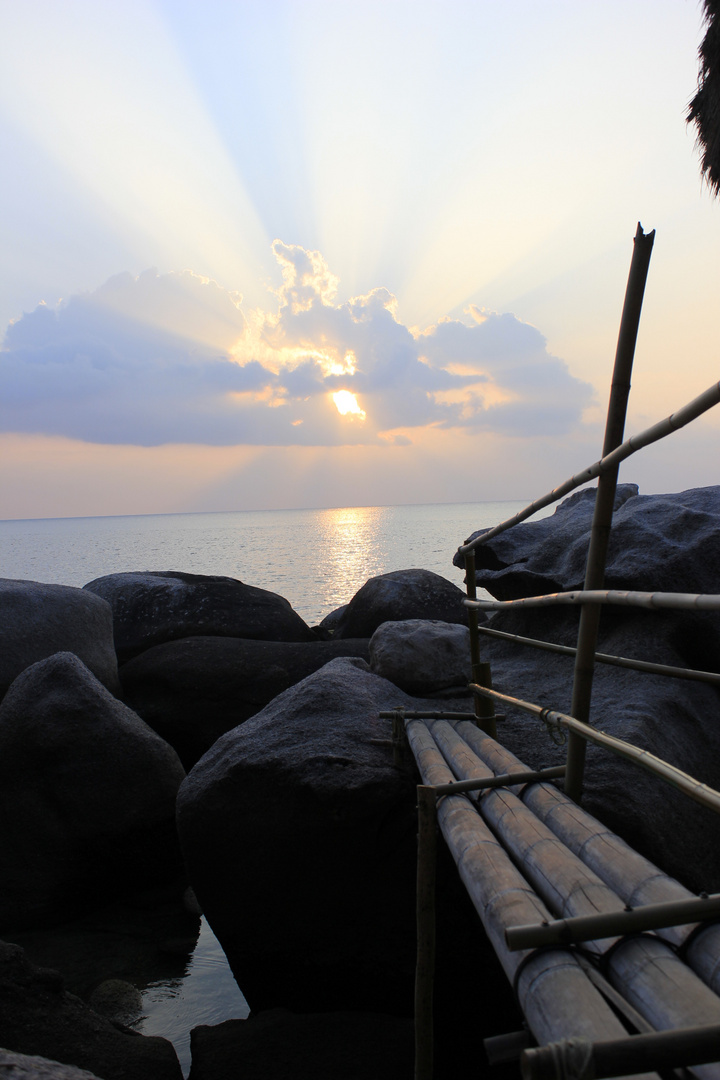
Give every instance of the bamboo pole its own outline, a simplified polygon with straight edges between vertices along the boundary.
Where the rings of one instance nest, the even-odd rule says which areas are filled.
[[[489,542],[497,536],[532,516],[540,510],[558,501],[571,492],[614,468],[638,451],[664,438],[693,421],[720,402],[720,382],[713,384],[695,398],[665,418],[627,440],[613,451],[571,477],[549,493],[536,500],[521,511],[466,543],[458,547],[458,553],[464,556],[468,550],[473,550]]]
[[[558,919],[547,923],[513,927],[506,930],[506,940],[510,949],[535,948],[559,944],[566,945],[596,940],[600,938],[638,933],[720,917],[720,893],[712,896],[698,897],[686,901],[661,903],[633,909],[627,907],[621,911]]]
[[[436,940],[435,913],[436,845],[436,797],[434,788],[420,784],[417,788],[418,827],[417,893],[416,902],[417,936],[417,955],[415,985],[415,1080],[432,1080],[433,1072],[434,1038],[433,1031],[433,993]]]
[[[393,720],[401,714],[403,719],[429,719],[441,718],[455,720],[475,720],[475,713],[438,710],[409,710],[399,706],[397,709],[381,711],[378,714],[380,718]]]
[[[595,662],[663,676],[720,685],[720,673],[685,668],[600,653],[595,653]],[[493,629],[482,625],[479,629],[480,634],[551,652],[574,657],[577,651],[574,647],[561,645]]]
[[[464,601],[465,605],[485,610],[503,610],[509,608],[535,608],[562,605],[593,605],[606,603],[611,605],[637,607],[648,609],[661,609],[703,611],[713,611],[720,610],[720,594],[699,594],[689,593],[647,592],[627,590],[603,590],[579,590],[527,597],[507,601],[489,600]]]
[[[499,775],[495,775],[481,779],[469,779],[440,785],[435,788],[436,795],[439,797],[450,794],[457,794],[483,791],[508,786],[522,785],[530,783],[563,777],[565,772],[565,766],[557,766],[539,770],[530,770],[520,773]]]
[[[541,718],[548,727],[571,732],[585,740],[605,748],[628,760],[632,761],[646,770],[665,780],[697,802],[720,813],[720,792],[699,781],[649,752],[579,721],[572,716],[512,697],[475,684],[469,684],[472,692],[486,695],[511,706],[532,713]]]
[[[482,663],[480,656],[480,645],[477,609],[468,606],[468,620],[470,640],[472,681],[492,688],[492,682],[489,663]],[[496,738],[496,722],[494,708],[491,702],[486,699],[475,697],[474,702],[478,726],[492,736]],[[476,584],[476,572],[474,551],[469,551],[465,557],[465,578],[467,599],[473,601],[477,599]]]
[[[622,444],[636,340],[645,286],[654,237],[654,231],[646,236],[638,223],[619,333],[602,454],[603,458]],[[618,466],[599,476],[586,567],[584,590],[602,589],[612,520],[618,473]],[[594,663],[601,609],[600,605],[583,605],[581,613],[577,642],[571,709],[570,714],[583,723],[589,723]],[[565,781],[565,792],[577,802],[581,800],[586,749],[586,741],[570,730],[568,738],[567,769]]]
[[[584,1062],[585,1070],[583,1076],[601,1079],[633,1074],[642,1070],[659,1069],[664,1073],[672,1069],[698,1065],[708,1061],[720,1060],[720,1025],[690,1027],[684,1030],[628,1036],[617,1041],[597,1042],[588,1046],[557,1044],[525,1050],[521,1057],[521,1069],[523,1080],[557,1080],[558,1076],[579,1075],[572,1067],[579,1061]]]

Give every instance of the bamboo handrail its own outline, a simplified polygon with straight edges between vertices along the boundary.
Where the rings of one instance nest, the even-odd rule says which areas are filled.
[[[471,683],[470,690],[538,716],[550,727],[572,731],[586,740],[611,750],[620,756],[632,761],[681,790],[695,801],[715,811],[720,813],[720,792],[697,780],[649,752],[599,730],[557,710],[553,710]]]
[[[617,606],[629,606],[650,609],[664,609],[710,611],[720,610],[720,594],[706,594],[605,590],[595,589],[593,590],[577,590],[525,597],[513,600],[463,600],[464,606],[487,610],[504,610],[510,608],[534,608],[559,605],[592,604],[601,604],[605,603]]]
[[[596,662],[653,674],[720,685],[720,673],[684,668],[596,652],[595,657]],[[483,625],[479,627],[479,632],[484,635],[543,650],[570,656],[574,656],[576,652],[575,646],[567,646],[497,630]]]
[[[524,521],[540,510],[558,501],[572,491],[615,467],[639,450],[663,438],[686,425],[720,402],[720,382],[712,385],[674,413],[627,440],[619,447],[587,468],[576,474],[544,496],[536,500],[521,511],[470,541],[458,547],[458,552],[463,555],[469,550],[474,550],[514,526]]]

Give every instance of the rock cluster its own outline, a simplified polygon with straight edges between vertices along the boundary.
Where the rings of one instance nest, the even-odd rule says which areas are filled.
[[[0,703],[0,852],[4,876],[0,892],[0,934],[54,923],[117,895],[171,881],[184,872],[175,822],[176,797],[186,772],[232,730],[253,732],[250,718],[297,688],[303,721],[281,721],[276,732],[289,751],[283,768],[271,761],[248,773],[270,796],[272,821],[286,833],[295,868],[296,909],[305,911],[321,964],[301,959],[309,937],[292,942],[297,922],[283,916],[288,896],[277,892],[264,915],[276,914],[274,953],[298,960],[274,990],[271,983],[281,969],[273,963],[251,993],[261,1008],[291,999],[295,1009],[336,1008],[337,989],[327,993],[327,971],[343,972],[344,1008],[408,1010],[413,950],[414,784],[411,764],[396,768],[387,723],[377,720],[378,704],[408,699],[395,687],[370,673],[370,625],[383,623],[401,578],[411,600],[395,617],[422,613],[436,619],[429,651],[436,651],[443,617],[456,623],[447,630],[464,635],[462,592],[445,579],[423,570],[372,581],[352,611],[363,636],[353,636],[352,621],[338,635],[308,627],[283,598],[230,579],[167,572],[109,575],[80,589],[12,581],[0,582],[6,604],[0,622],[0,639],[6,642],[4,699]],[[137,990],[112,978],[94,991],[90,1008],[63,991],[59,975],[37,976],[17,946],[7,945],[0,980],[9,1001],[16,997],[29,1019],[24,1028],[9,1008],[0,1024],[0,1044],[15,1055],[41,1055],[115,1077],[108,1058],[74,1048],[74,1034],[88,1048],[87,1024],[101,1033],[109,1002],[117,1002],[117,985],[136,1011]],[[156,1043],[123,1029],[138,1058],[132,1076],[177,1074],[177,1059],[168,1043],[162,1052],[171,1064],[153,1063]],[[267,820],[257,828],[254,849],[235,860],[208,839],[208,847],[234,875],[245,865],[256,885],[262,879],[251,861],[273,844]],[[313,858],[324,872],[328,844],[334,844],[335,886],[331,892],[308,876]],[[389,1040],[407,1057],[407,1022],[387,1021]],[[353,702],[356,676],[371,683],[358,719]],[[289,1046],[300,1038],[292,1024],[279,1025]],[[61,1014],[66,1040],[47,1034]],[[348,963],[362,959],[362,978],[348,977]],[[436,688],[426,670],[423,687],[441,690],[448,682],[443,672]],[[305,850],[309,830],[323,821],[319,833]],[[206,883],[200,894],[214,906],[212,886]],[[360,1040],[362,1021],[344,1023]],[[301,759],[308,764],[300,779],[291,778]],[[419,625],[412,634],[417,654],[423,634]],[[374,926],[381,920],[387,928],[374,943]],[[262,1026],[247,1029],[252,1047]],[[330,699],[319,709],[323,685]],[[355,892],[351,915],[342,911]],[[49,998],[42,979],[54,982]]]

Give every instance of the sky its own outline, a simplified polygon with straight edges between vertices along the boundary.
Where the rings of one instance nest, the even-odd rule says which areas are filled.
[[[599,457],[622,304],[637,223],[656,233],[637,348],[626,436],[662,419],[720,379],[717,296],[720,279],[720,206],[702,182],[694,133],[684,118],[696,85],[703,20],[699,0],[217,0],[25,0],[0,0],[0,518],[23,518],[537,498]],[[720,408],[622,465],[620,480],[664,493],[719,482]]]

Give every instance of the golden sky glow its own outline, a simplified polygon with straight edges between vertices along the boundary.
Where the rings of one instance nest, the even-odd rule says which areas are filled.
[[[5,150],[0,179],[0,338],[0,440],[13,461],[3,478],[5,516],[114,512],[93,479],[93,454],[110,468],[119,512],[147,512],[159,499],[165,508],[233,508],[243,498],[277,506],[404,501],[416,490],[429,502],[450,497],[432,462],[459,470],[467,497],[528,498],[597,459],[635,224],[657,230],[637,350],[626,433],[642,430],[718,380],[717,292],[720,281],[720,206],[704,191],[685,109],[694,90],[702,26],[699,0],[608,0],[602,4],[525,0],[364,0],[360,7],[329,0],[208,1],[130,0],[119,7],[90,0],[25,0],[0,6],[0,137]],[[675,450],[650,450],[624,474],[652,491],[695,486],[717,458],[720,418],[714,413],[674,440]],[[67,471],[59,474],[50,459],[59,449]],[[284,484],[291,458],[296,484]],[[257,486],[245,468],[264,471]],[[415,488],[412,467],[427,475]]]

